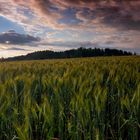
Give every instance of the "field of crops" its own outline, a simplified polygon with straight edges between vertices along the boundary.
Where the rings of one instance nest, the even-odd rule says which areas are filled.
[[[137,56],[133,57],[116,57],[96,58],[55,60],[20,62],[4,62],[0,64],[0,140],[75,140],[139,140],[140,136],[140,57]]]

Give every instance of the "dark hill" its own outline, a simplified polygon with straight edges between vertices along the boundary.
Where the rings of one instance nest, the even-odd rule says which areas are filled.
[[[105,56],[123,56],[134,55],[130,52],[115,49],[111,49],[107,48],[105,49],[93,48],[95,49],[87,48],[88,49],[84,48],[77,48],[79,49],[75,49],[64,51],[56,52],[47,50],[45,51],[39,51],[27,54],[28,55],[24,55],[15,57],[10,57],[3,60],[7,61],[11,61],[24,60],[35,60],[48,59],[52,59],[67,58],[71,58],[88,57]]]

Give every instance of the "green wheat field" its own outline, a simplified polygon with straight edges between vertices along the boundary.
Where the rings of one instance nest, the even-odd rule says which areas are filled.
[[[139,140],[140,136],[140,56],[134,56],[132,57],[108,57],[86,58],[51,60],[33,61],[9,62],[4,62],[0,63],[0,140]]]

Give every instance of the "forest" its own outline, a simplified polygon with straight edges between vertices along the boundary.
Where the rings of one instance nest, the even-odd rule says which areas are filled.
[[[48,59],[52,59],[69,58],[73,58],[88,57],[105,56],[126,56],[135,55],[135,53],[133,53],[121,50],[105,48],[106,49],[94,48],[95,49],[89,48],[84,48],[80,47],[82,48],[68,50],[64,51],[61,51],[57,52],[48,50],[44,51],[38,51],[31,53],[30,53],[26,55],[19,56],[13,57],[11,57],[4,59],[2,57],[1,61],[10,61],[27,60],[35,60]]]

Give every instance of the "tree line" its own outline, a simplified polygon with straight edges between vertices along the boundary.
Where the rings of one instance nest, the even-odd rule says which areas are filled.
[[[71,58],[88,57],[105,56],[125,56],[136,55],[134,54],[133,53],[121,50],[113,49],[105,48],[107,49],[93,48],[95,49],[89,48],[84,48],[80,47],[82,48],[68,50],[64,51],[61,51],[57,52],[48,50],[44,51],[35,51],[37,52],[30,53],[26,55],[19,56],[6,58],[7,59],[2,59],[2,61],[9,61],[26,60],[35,60],[48,59],[52,59],[67,58]]]

